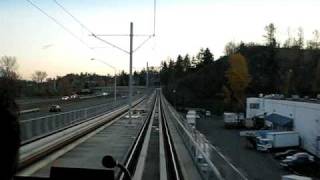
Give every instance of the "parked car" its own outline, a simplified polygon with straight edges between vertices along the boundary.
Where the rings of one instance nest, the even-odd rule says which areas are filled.
[[[71,98],[68,96],[64,96],[60,99],[63,100],[69,100]]]
[[[61,107],[58,105],[53,105],[49,108],[49,112],[61,112]]]
[[[280,165],[284,167],[295,167],[302,166],[310,164],[314,162],[314,157],[307,153],[302,152],[294,154],[292,156],[288,156],[283,160],[281,161]]]
[[[206,111],[205,114],[207,116],[211,116],[211,112],[210,111]]]
[[[294,149],[291,149],[287,150],[283,152],[274,153],[276,154],[274,155],[276,159],[284,159],[288,156],[291,156],[299,152],[299,151]]]

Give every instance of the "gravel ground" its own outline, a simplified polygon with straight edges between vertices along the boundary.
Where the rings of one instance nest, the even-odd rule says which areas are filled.
[[[267,153],[258,152],[255,150],[246,148],[245,143],[245,139],[241,138],[239,135],[240,130],[234,129],[225,129],[223,125],[223,121],[222,117],[212,116],[214,117],[204,119],[204,118],[197,121],[197,129],[206,136],[210,143],[216,147],[228,160],[230,162],[248,179],[257,180],[274,180],[281,179],[282,175],[290,174],[291,173],[281,168],[278,161],[273,158],[271,154]],[[243,179],[240,176],[239,179]]]

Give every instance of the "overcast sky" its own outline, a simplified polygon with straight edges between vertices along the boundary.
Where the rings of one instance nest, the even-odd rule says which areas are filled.
[[[159,66],[161,61],[170,57],[174,58],[179,54],[189,54],[193,55],[198,52],[201,47],[209,47],[216,59],[222,55],[225,44],[230,41],[258,42],[263,43],[264,26],[272,22],[277,26],[277,37],[282,43],[287,38],[289,27],[292,35],[296,35],[298,27],[303,27],[306,39],[311,39],[313,29],[320,29],[320,24],[318,24],[320,1],[318,0],[271,0],[157,0],[156,37],[147,42],[144,46],[134,53],[133,66],[138,70],[145,67],[147,60],[150,65]],[[51,0],[36,0],[32,1],[84,42],[84,44],[24,0],[0,0],[0,55],[16,56],[19,64],[19,73],[26,79],[30,79],[32,73],[36,70],[46,71],[52,77],[69,73],[88,72],[102,74],[113,73],[112,69],[96,61],[90,61],[91,58],[100,59],[114,66],[120,70],[128,70],[129,59],[128,55],[97,40],[90,36],[88,31],[83,28]],[[134,22],[134,34],[153,34],[153,0],[57,0],[62,5],[95,34],[129,34],[129,22]],[[124,49],[129,50],[129,37],[102,37]],[[134,37],[134,48],[144,41],[145,37]],[[101,47],[92,50],[85,45],[92,47]]]

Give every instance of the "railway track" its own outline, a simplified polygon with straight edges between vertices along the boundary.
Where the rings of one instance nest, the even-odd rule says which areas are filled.
[[[180,170],[180,165],[176,156],[177,156],[168,127],[165,117],[163,116],[163,112],[161,100],[160,89],[157,92],[155,103],[151,114],[149,115],[144,127],[140,133],[145,135],[137,140],[134,146],[134,149],[131,150],[128,158],[125,163],[125,167],[129,170],[132,175],[134,180],[145,179],[159,179],[163,180],[172,179],[179,180],[184,179],[182,174]],[[120,174],[118,178],[120,179],[124,179],[124,175]]]
[[[134,116],[130,121],[127,117],[127,108],[121,108],[111,113],[105,115],[96,120],[85,123],[80,127],[74,127],[66,130],[66,132],[57,137],[45,140],[39,140],[27,145],[31,147],[23,147],[21,153],[19,170],[16,179],[49,179],[70,178],[74,179],[86,177],[90,173],[90,179],[114,179],[129,179],[123,172],[115,168],[111,170],[106,168],[102,165],[101,161],[105,155],[111,155],[121,163],[129,172],[133,180],[145,179],[178,180],[186,179],[181,167],[175,146],[165,114],[164,104],[162,98],[160,90],[156,90],[153,94],[143,100],[135,102],[135,111],[140,115]],[[40,147],[40,150],[34,149],[30,145]]]

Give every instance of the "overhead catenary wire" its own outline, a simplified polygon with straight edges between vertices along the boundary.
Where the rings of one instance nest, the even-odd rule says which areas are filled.
[[[99,37],[97,36],[130,36],[127,34],[107,34],[97,35],[95,34],[85,25],[69,11],[60,3],[56,0],[52,1],[56,4],[67,14],[75,21],[84,29],[89,32],[90,35],[99,40],[107,44],[112,47],[117,49],[127,54],[130,54],[130,52],[106,40]],[[91,47],[84,41],[65,26],[61,23],[55,18],[47,13],[33,2],[30,0],[25,0],[38,10],[53,21],[63,29],[75,38],[77,39],[88,48],[92,50],[96,48]],[[141,48],[145,43],[153,37],[155,36],[156,30],[156,0],[154,0],[154,14],[153,18],[154,22],[153,23],[153,34],[135,34],[134,36],[148,37],[141,44],[136,47],[133,51],[134,52]],[[100,47],[98,48],[102,48],[104,47]]]
[[[93,32],[79,20],[74,16],[61,4],[56,0],[53,0],[53,2],[59,6],[62,10],[74,19],[74,21],[75,21],[79,24],[80,24],[81,27],[85,29],[91,34],[93,34]]]
[[[64,12],[74,19],[74,21],[75,21],[83,28],[88,31],[90,35],[99,40],[107,44],[112,47],[117,49],[126,53],[130,53],[129,52],[118,46],[108,41],[98,37],[98,36],[94,34],[96,33],[94,33],[77,18],[69,11],[60,3],[56,0],[53,0],[53,2],[59,6]]]
[[[90,44],[88,44],[66,27],[55,18],[47,13],[41,8],[35,4],[35,3],[30,0],[26,0],[26,1],[39,11],[50,19],[54,22],[64,30],[70,34],[72,36],[78,40],[90,50],[93,50],[93,48],[88,45]],[[88,28],[84,25],[78,20],[76,21],[79,23],[80,23],[82,27],[88,31],[90,31],[89,28]],[[74,20],[76,20],[76,19],[73,15]],[[111,46],[115,46],[113,45],[110,43]],[[70,12],[70,14],[68,13],[70,16],[71,14]],[[109,63],[110,67],[112,66],[110,65]],[[114,66],[111,67],[113,67],[114,69]]]
[[[70,34],[72,36],[78,40],[84,45],[88,48],[91,49],[91,47],[84,41],[78,36],[75,34],[61,23],[55,18],[47,13],[42,9],[30,0],[26,0],[26,1],[39,11],[50,19],[54,22],[64,30]]]
[[[156,0],[154,0],[154,15],[153,19],[154,17],[153,22],[154,20],[153,25],[153,36],[155,36],[156,30]]]

